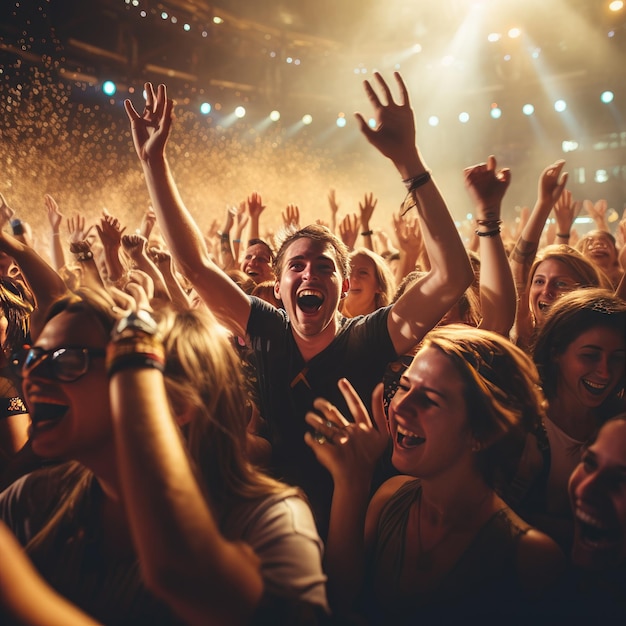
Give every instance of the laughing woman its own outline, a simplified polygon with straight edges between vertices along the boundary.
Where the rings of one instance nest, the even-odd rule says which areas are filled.
[[[245,457],[247,409],[239,362],[222,327],[205,311],[161,312],[159,324],[145,313],[116,320],[113,304],[103,295],[82,291],[56,302],[34,346],[14,358],[32,419],[31,436],[34,453],[46,458],[65,458],[73,462],[26,475],[0,494],[0,518],[11,528],[41,574],[54,589],[99,622],[121,624],[192,624],[295,623],[314,623],[326,615],[325,578],[321,569],[321,545],[309,507],[297,491],[262,474]]]
[[[549,406],[545,422],[550,450],[550,462],[544,501],[540,511],[541,517],[534,518],[538,525],[560,542],[567,551],[571,542],[572,523],[567,488],[569,476],[577,465],[589,442],[593,440],[600,426],[609,418],[625,410],[624,397],[626,369],[626,302],[604,289],[586,288],[567,293],[552,305],[538,336],[533,355],[541,377],[542,384]]]
[[[539,596],[558,579],[564,564],[563,554],[552,540],[519,518],[504,501],[520,478],[517,460],[529,433],[538,428],[543,412],[543,397],[538,389],[538,375],[530,359],[501,335],[478,329],[450,324],[430,331],[403,377],[388,409],[387,425],[381,405],[382,390],[378,387],[374,413],[377,429],[352,388],[345,379],[340,385],[357,423],[351,424],[326,400],[317,399],[315,407],[324,417],[310,413],[306,419],[319,435],[306,437],[320,462],[330,470],[335,484],[326,562],[332,599],[339,611],[365,613],[376,624],[411,624],[436,619],[439,624],[470,618],[510,620],[519,617],[520,608]],[[370,480],[375,462],[386,446],[390,432],[393,445],[392,462],[400,474],[384,483],[369,502]]]

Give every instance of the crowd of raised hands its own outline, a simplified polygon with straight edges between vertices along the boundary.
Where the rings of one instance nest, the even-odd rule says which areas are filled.
[[[472,218],[456,226],[416,144],[414,119],[405,82],[397,75],[398,99],[380,74],[364,87],[379,124],[373,128],[357,113],[364,139],[394,164],[403,183],[396,207],[384,207],[368,189],[351,205],[333,189],[325,190],[329,212],[307,225],[296,203],[268,210],[259,191],[231,202],[203,233],[183,203],[165,156],[173,115],[165,86],[146,85],[144,110],[125,102],[135,147],[149,193],[135,223],[124,223],[107,208],[93,221],[83,214],[64,215],[62,199],[41,191],[50,231],[34,233],[26,218],[35,207],[17,207],[0,193],[0,300],[4,314],[2,377],[8,407],[0,421],[0,616],[36,624],[149,623],[398,624],[473,616],[489,622],[522,617],[538,622],[585,614],[626,616],[626,605],[611,589],[626,578],[626,497],[623,490],[626,442],[624,387],[626,354],[626,213],[610,223],[607,202],[573,198],[562,159],[540,171],[536,197],[513,218],[507,218],[506,193],[514,173],[492,156],[462,171]],[[319,501],[305,473],[313,462],[332,482]],[[610,580],[579,603],[569,600],[588,580],[578,570]],[[622,485],[613,491],[592,480],[602,473]],[[596,227],[583,234],[574,221],[584,214]],[[86,555],[87,537],[108,554]],[[88,574],[76,576],[73,567],[88,567]],[[106,581],[107,592],[92,592]]]

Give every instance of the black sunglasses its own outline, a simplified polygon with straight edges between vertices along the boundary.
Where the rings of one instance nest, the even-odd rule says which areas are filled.
[[[104,348],[62,347],[52,350],[46,350],[36,347],[26,347],[11,356],[10,367],[19,378],[25,378],[37,367],[37,376],[47,380],[61,382],[74,382],[88,372],[91,358],[104,357],[106,353]]]

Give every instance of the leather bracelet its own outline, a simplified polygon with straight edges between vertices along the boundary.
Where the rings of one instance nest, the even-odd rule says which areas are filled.
[[[156,369],[162,373],[165,368],[165,363],[159,359],[158,355],[147,354],[143,353],[133,353],[116,359],[110,363],[107,362],[107,374],[109,378],[113,377],[118,372],[129,369],[141,369],[145,368]]]
[[[360,233],[362,237],[370,236],[373,234],[373,230],[368,230]]]
[[[427,183],[431,180],[431,174],[430,170],[426,170],[424,173],[420,174],[408,179],[403,180],[403,182],[410,193]]]
[[[489,231],[484,231],[475,230],[476,235],[480,237],[487,237],[491,238],[497,236],[501,231],[500,227],[497,228]]]
[[[570,235],[569,233],[558,233],[557,232],[556,237],[562,238],[569,239]]]

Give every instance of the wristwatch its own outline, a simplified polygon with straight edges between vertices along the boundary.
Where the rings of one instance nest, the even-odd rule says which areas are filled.
[[[151,316],[149,312],[140,308],[137,312],[132,312],[124,318],[120,319],[114,328],[111,335],[111,340],[114,341],[141,333],[149,336],[153,336],[157,334],[159,329],[158,324],[155,319]]]

